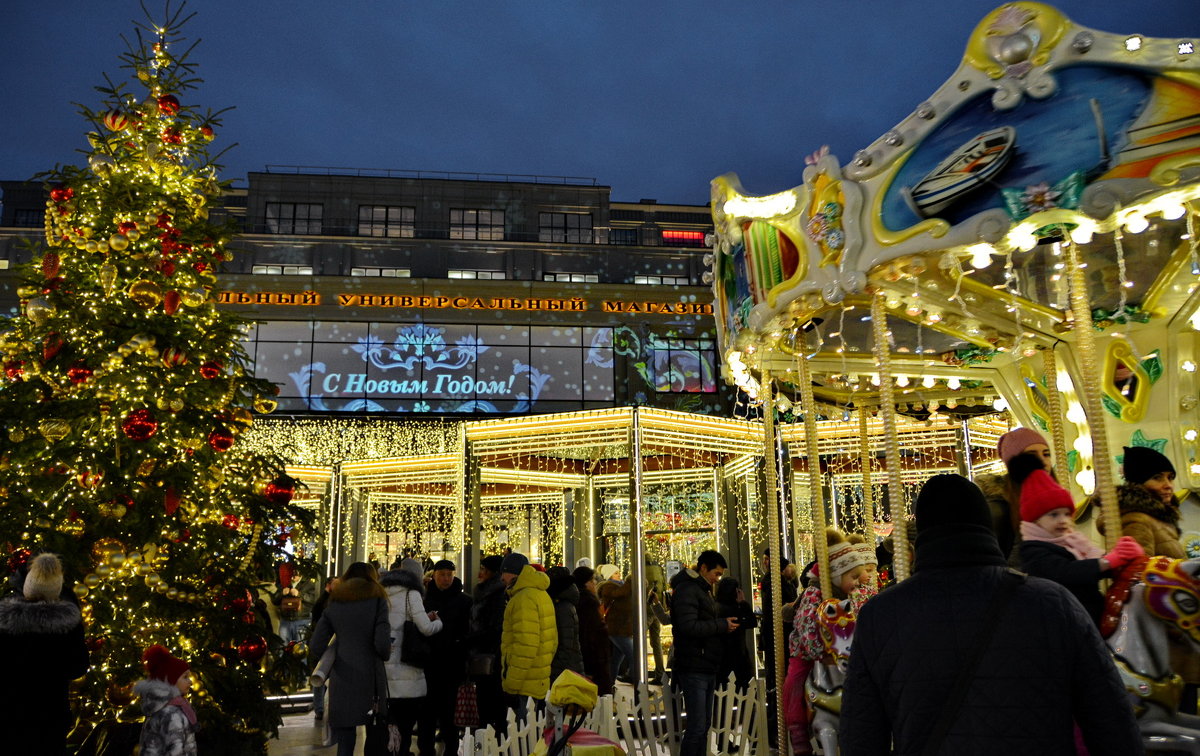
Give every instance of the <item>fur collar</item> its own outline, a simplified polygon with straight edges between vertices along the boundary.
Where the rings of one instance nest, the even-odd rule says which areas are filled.
[[[383,573],[380,578],[380,582],[384,587],[399,586],[424,594],[424,587],[422,579],[416,576],[412,573],[403,569],[398,569]]]
[[[351,602],[377,598],[386,599],[386,593],[380,584],[363,578],[353,578],[349,580],[341,581],[330,594],[330,601],[335,602]]]
[[[144,715],[149,716],[164,708],[174,698],[180,695],[179,688],[162,680],[154,679],[144,679],[134,684],[134,693],[141,698],[141,707]]]
[[[29,601],[18,595],[0,601],[0,632],[11,634],[66,634],[82,622],[80,609],[73,603],[66,601]]]
[[[1180,517],[1180,512],[1177,506],[1165,504],[1142,486],[1138,484],[1132,484],[1126,483],[1118,488],[1118,501],[1121,514],[1141,513],[1168,524],[1178,529],[1178,524]]]
[[[497,575],[484,582],[477,584],[474,594],[474,601],[478,604],[486,602],[498,593],[503,594],[506,589],[506,587],[502,579]]]

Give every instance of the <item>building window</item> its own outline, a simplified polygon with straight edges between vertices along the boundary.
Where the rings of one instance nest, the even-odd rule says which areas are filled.
[[[715,393],[717,389],[715,341],[708,339],[683,339],[652,336],[650,345],[653,353],[655,389],[661,393]]]
[[[274,203],[268,202],[266,206],[266,220],[269,233],[280,234],[312,235],[322,233],[322,226],[323,206],[319,204],[297,203]]]
[[[599,283],[599,279],[597,274],[570,273],[544,273],[544,281],[583,283]]]
[[[447,271],[447,277],[451,279],[467,279],[490,280],[503,280],[507,278],[506,273],[502,271],[472,270],[452,269]]]
[[[591,213],[570,213],[544,212],[539,214],[539,242],[576,243],[591,243],[593,238],[592,217]]]
[[[634,228],[620,228],[618,229],[610,229],[608,236],[609,245],[638,246],[638,229]]]
[[[313,269],[311,266],[289,265],[254,265],[252,268],[252,274],[261,275],[313,275]]]
[[[359,207],[358,224],[358,235],[365,236],[397,238],[413,238],[415,234],[415,208],[399,206],[370,206],[364,205]]]
[[[352,267],[350,273],[351,276],[393,277],[402,278],[411,278],[411,270],[407,268],[362,267]]]
[[[672,230],[662,230],[661,234],[663,246],[698,247],[704,247],[706,234],[702,231]]]
[[[686,286],[691,284],[690,279],[685,276],[638,275],[634,277],[634,283],[641,285],[675,285]]]
[[[450,238],[468,240],[504,240],[504,212],[500,210],[462,209],[450,209]]]
[[[13,225],[17,227],[42,227],[44,224],[44,211],[40,209],[29,209],[17,208],[14,213]]]

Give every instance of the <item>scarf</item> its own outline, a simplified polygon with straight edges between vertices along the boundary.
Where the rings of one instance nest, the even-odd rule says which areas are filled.
[[[1103,557],[1104,550],[1097,546],[1085,536],[1077,531],[1072,530],[1065,535],[1056,537],[1035,523],[1022,521],[1020,531],[1023,539],[1029,541],[1040,541],[1050,543],[1062,547],[1079,559],[1093,559]]]
[[[168,701],[168,705],[174,705],[181,709],[188,720],[192,728],[195,729],[197,725],[197,717],[195,711],[188,701],[180,695],[175,697]]]

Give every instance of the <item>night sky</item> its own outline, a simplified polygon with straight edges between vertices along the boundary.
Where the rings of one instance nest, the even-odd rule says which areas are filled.
[[[238,144],[224,159],[223,177],[243,186],[246,174],[273,165],[577,176],[613,186],[613,199],[706,204],[710,178],[735,170],[749,193],[772,193],[801,183],[805,156],[827,143],[843,163],[912,110],[955,71],[972,28],[999,3],[986,0],[709,2],[705,0],[494,0],[490,2],[447,0],[192,0],[186,37],[203,40],[192,56],[204,83],[185,100],[216,109],[233,105],[214,147]],[[0,179],[24,179],[57,163],[81,163],[87,125],[71,103],[98,105],[103,72],[122,77],[117,58],[141,11],[135,0],[9,0],[0,19]],[[1198,0],[1072,1],[1058,4],[1074,21],[1101,31],[1200,39]]]

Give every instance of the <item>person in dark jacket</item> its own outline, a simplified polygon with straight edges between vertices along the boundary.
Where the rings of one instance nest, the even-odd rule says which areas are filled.
[[[604,619],[600,611],[601,605],[597,595],[594,570],[586,566],[579,566],[573,571],[573,578],[579,590],[579,598],[576,609],[579,622],[579,638],[585,673],[596,685],[600,696],[611,694],[615,683],[611,670],[611,657],[612,649]]]
[[[57,556],[43,553],[32,560],[23,585],[23,595],[7,597],[0,602],[0,655],[6,675],[4,685],[0,685],[0,730],[3,734],[3,752],[46,756],[66,754],[66,735],[73,720],[68,701],[70,681],[82,676],[88,669],[89,663],[80,608],[71,601],[60,600],[63,586],[63,568]]]
[[[457,691],[466,678],[467,662],[467,649],[472,601],[463,591],[461,580],[455,576],[456,567],[450,560],[441,560],[433,564],[432,581],[427,588],[424,604],[426,610],[434,612],[443,623],[443,630],[428,639],[432,652],[431,662],[425,668],[427,686],[426,707],[418,726],[418,742],[432,743],[439,739],[444,745],[443,754],[457,754],[460,734],[454,720]]]
[[[738,629],[738,622],[731,618],[718,618],[716,602],[713,597],[713,586],[722,578],[727,565],[724,557],[716,551],[707,550],[698,556],[696,569],[679,572],[671,581],[673,592],[671,615],[674,644],[672,673],[674,685],[683,695],[687,721],[679,756],[705,756],[708,752],[708,734],[716,685],[723,649],[723,636]]]
[[[1111,576],[1127,564],[1146,555],[1137,541],[1127,536],[1121,536],[1112,552],[1107,554],[1084,535],[1076,531],[1073,524],[1074,504],[1069,493],[1053,479],[1035,459],[1025,462],[1019,457],[1010,468],[1010,475],[1021,490],[1020,501],[1021,526],[1019,551],[1022,568],[1027,574],[1045,578],[1064,586],[1079,600],[1098,628],[1104,609],[1104,597],[1099,588],[1099,581],[1106,576]]]
[[[508,599],[507,586],[501,576],[503,557],[494,554],[481,560],[470,616],[469,657],[474,668],[473,675],[476,684],[481,727],[491,724],[499,731],[504,728],[506,717],[506,701],[502,687],[500,656],[504,614]]]
[[[579,621],[577,610],[580,594],[572,575],[565,567],[553,567],[546,573],[551,581],[547,592],[554,604],[558,638],[556,652],[551,663],[551,675],[551,685],[565,669],[585,675],[579,632]]]
[[[751,605],[746,600],[738,580],[730,576],[723,576],[716,586],[716,600],[718,607],[718,616],[724,618],[733,618],[739,625],[736,631],[729,633],[722,638],[723,646],[721,661],[717,676],[717,685],[725,684],[732,673],[737,689],[745,690],[755,676],[755,667],[748,642],[749,631],[758,624]]]
[[[635,672],[633,584],[632,580],[621,580],[621,576],[614,565],[601,565],[597,574],[603,574],[603,581],[598,584],[597,593],[603,608],[603,614],[612,649],[611,665],[613,678],[631,680]]]
[[[328,604],[331,593],[341,579],[336,576],[328,577],[321,594],[313,605],[310,629],[314,629]],[[312,686],[313,706],[315,720],[322,721],[325,713],[325,703],[326,685],[321,684]],[[310,650],[309,660],[310,668],[316,665],[320,657],[313,657]]]
[[[915,575],[880,594],[860,609],[843,695],[839,734],[841,756],[947,754],[1047,756],[1075,754],[1073,723],[1077,723],[1091,756],[1135,756],[1144,752],[1137,724],[1109,651],[1082,606],[1063,586],[1031,576],[1016,585],[963,695],[953,702],[947,700],[981,635],[992,600],[1004,582],[1013,580],[994,535],[988,503],[976,485],[957,475],[937,475],[924,484],[915,504],[917,537]],[[943,712],[948,706],[953,716],[940,744],[928,742]]]
[[[330,601],[315,629],[311,641],[312,654],[319,660],[336,634],[336,653],[329,676],[329,724],[338,747],[337,756],[353,756],[356,737],[356,727],[370,724],[370,712],[376,701],[387,701],[385,662],[392,652],[387,597],[374,566],[358,561],[350,565],[332,594]],[[369,754],[381,753],[387,738],[386,728],[368,726],[365,752]]]
[[[763,554],[761,562],[762,577],[759,586],[762,610],[759,634],[759,645],[764,657],[766,673],[769,736],[773,746],[777,736],[778,704],[776,690],[776,677],[773,607],[775,603],[773,595],[774,590],[769,570],[770,552],[769,547]],[[782,608],[782,645],[784,649],[784,669],[786,675],[788,640],[792,632],[796,601],[798,597],[796,567],[787,559],[781,556],[782,591],[780,604]]]

